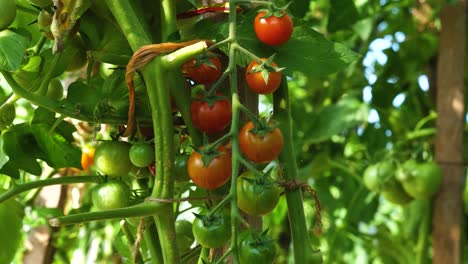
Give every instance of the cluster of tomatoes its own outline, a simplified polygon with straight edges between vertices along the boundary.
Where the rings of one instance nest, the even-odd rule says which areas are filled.
[[[428,162],[420,163],[413,160],[408,160],[400,166],[396,167],[394,163],[388,161],[384,161],[368,166],[364,172],[363,179],[364,185],[370,190],[382,194],[383,197],[390,202],[401,205],[406,204],[415,199],[429,199],[439,190],[442,180],[442,176],[440,168],[436,162]]]
[[[92,193],[92,202],[99,211],[124,207],[129,205],[131,190],[124,182],[113,180],[118,177],[128,175],[133,168],[154,168],[154,149],[151,144],[144,142],[130,143],[118,141],[103,141],[97,147],[94,154],[94,164],[98,172],[108,176],[110,180],[95,187]],[[192,153],[177,153],[174,162],[174,181],[187,181],[191,179],[196,186],[208,190],[219,188],[229,181],[232,171],[232,151],[230,143],[225,144],[221,143],[214,145],[205,145],[194,149]],[[238,134],[239,149],[244,160],[259,165],[265,165],[276,159],[281,152],[284,144],[282,133],[273,121],[260,120],[252,117],[252,120],[242,125]],[[231,231],[229,212],[222,208],[216,211],[202,210],[196,217],[193,223],[182,221],[175,223],[180,250],[188,250],[194,238],[204,247],[215,248],[222,246],[230,239]],[[280,190],[271,176],[271,172],[266,173],[252,170],[247,170],[237,177],[237,201],[239,209],[250,215],[260,216],[271,212],[277,205],[280,195]],[[191,103],[190,110],[192,123],[199,131],[212,136],[216,136],[229,127],[232,117],[231,103],[228,97],[219,92],[210,90],[196,96]],[[245,71],[247,85],[257,94],[271,94],[280,86],[282,77],[281,71],[271,58],[254,58]],[[255,31],[260,41],[268,45],[281,45],[290,38],[292,31],[292,21],[286,13],[277,16],[261,11],[255,19]],[[207,88],[216,84],[222,73],[222,63],[217,54],[209,52],[200,57],[186,62],[182,67],[183,76],[199,85],[203,85]],[[247,231],[240,234],[239,254],[242,261],[256,261],[260,263],[272,263],[275,253],[275,247],[271,238],[265,232]],[[267,37],[265,32],[278,32],[275,38]],[[254,251],[262,254],[252,255]]]

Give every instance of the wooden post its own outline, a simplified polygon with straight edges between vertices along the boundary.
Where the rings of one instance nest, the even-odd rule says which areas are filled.
[[[441,14],[442,30],[441,29],[437,71],[437,110],[438,114],[437,125],[437,132],[435,146],[435,156],[442,169],[443,175],[443,181],[441,189],[435,197],[433,215],[433,264],[461,264],[462,209],[462,193],[464,184],[463,163],[464,92],[464,70],[466,18],[465,0],[459,0],[457,4],[444,4]]]

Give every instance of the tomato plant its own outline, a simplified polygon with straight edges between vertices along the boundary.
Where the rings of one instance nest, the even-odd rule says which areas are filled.
[[[230,219],[229,215],[226,211],[222,211],[210,216],[205,214],[196,215],[196,217],[193,223],[192,231],[196,241],[204,247],[209,248],[218,248],[223,246],[227,242],[228,242],[231,236],[230,227]]]
[[[202,131],[206,133],[211,134],[219,132],[225,129],[229,125],[232,116],[231,105],[228,99],[222,97],[222,94],[218,93],[215,97],[208,96],[204,96],[200,95],[193,101],[192,101],[190,109],[192,121],[197,128]]]
[[[190,156],[187,163],[187,171],[189,176],[196,185],[208,190],[216,189],[226,183],[230,179],[232,166],[231,159],[231,155],[224,147],[220,146],[215,153],[207,153],[202,148],[199,150],[195,150]],[[204,155],[211,155],[213,158],[204,159]]]
[[[204,55],[197,59],[193,59],[185,63],[182,67],[182,71],[185,77],[191,79],[197,84],[211,84],[215,82],[220,77],[221,73],[221,66],[222,68],[221,62],[217,55],[211,52]]]
[[[281,73],[277,69],[277,64],[271,61],[269,66],[265,64],[260,64],[255,60],[248,65],[246,72],[246,80],[248,85],[255,93],[260,94],[269,94],[275,91],[279,86],[281,82]],[[265,62],[269,60],[263,57],[261,60]]]
[[[110,181],[98,185],[93,189],[92,196],[92,201],[95,207],[99,210],[107,210],[119,208],[127,206],[129,205],[130,190],[128,186],[121,182],[115,181]]]
[[[267,128],[263,130],[255,130],[254,123],[250,121],[243,125],[239,133],[239,146],[241,151],[248,159],[257,163],[266,163],[271,161],[278,157],[282,150],[284,143],[283,137],[281,131],[277,128]]]
[[[239,256],[241,263],[248,263],[269,264],[273,263],[276,254],[276,250],[275,245],[271,237],[267,236],[266,232],[261,233],[256,231],[247,231],[239,236],[242,238],[240,239],[239,250]]]
[[[267,175],[257,176],[251,171],[246,171],[237,178],[237,198],[238,206],[241,210],[250,215],[263,215],[272,211],[278,203],[280,195],[280,191],[279,190],[271,178]]]
[[[132,164],[129,157],[129,151],[131,147],[129,143],[117,141],[104,141],[96,147],[95,153],[94,162],[98,171],[102,173],[111,177],[126,176],[130,171],[132,167]]]
[[[129,153],[129,157],[132,163],[136,166],[142,168],[142,167],[146,167],[151,164],[154,160],[155,153],[153,147],[149,144],[142,142],[138,142],[134,144],[130,147]]]
[[[277,15],[265,12],[259,12],[256,16],[254,20],[254,30],[258,39],[265,44],[272,46],[277,46],[287,42],[290,38],[293,31],[293,23],[290,17],[287,13],[283,13],[277,17]]]

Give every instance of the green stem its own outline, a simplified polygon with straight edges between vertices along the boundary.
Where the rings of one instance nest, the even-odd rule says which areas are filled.
[[[145,218],[146,228],[144,234],[144,238],[147,244],[150,245],[149,250],[151,258],[151,263],[154,264],[161,264],[165,263],[163,261],[161,249],[159,242],[159,235],[154,224],[154,222],[152,218],[147,218],[146,220]]]
[[[137,15],[132,7],[131,1],[125,0],[105,0],[107,5],[109,8],[127,39],[133,51],[137,50],[142,46],[146,45],[151,44],[151,37],[147,35],[142,24]]]
[[[167,42],[171,36],[172,35],[177,32],[176,21],[176,5],[175,1],[171,0],[161,0],[161,28],[162,42]]]
[[[229,12],[229,35],[228,39],[232,40],[232,41],[229,47],[229,61],[228,68],[230,83],[230,88],[232,96],[232,117],[230,135],[231,133],[232,149],[232,164],[230,196],[231,196],[231,240],[230,247],[232,254],[233,264],[239,264],[238,245],[237,241],[239,226],[239,212],[237,204],[237,178],[239,171],[239,161],[240,153],[238,140],[239,128],[240,102],[238,96],[237,68],[236,61],[237,56],[236,49],[239,45],[237,44],[236,23],[237,25],[236,1],[230,1]]]
[[[241,163],[248,169],[255,173],[256,174],[260,174],[256,168],[249,162],[242,157],[240,157],[238,158]]]
[[[202,247],[201,254],[200,252],[199,258],[197,264],[205,264],[209,257],[209,253],[210,249],[208,248]]]
[[[259,63],[263,63],[263,62],[260,57],[257,56],[253,53],[239,45],[237,47],[236,45],[236,49],[255,60]]]
[[[217,211],[219,211],[229,200],[230,202],[231,196],[229,193],[227,196],[214,207],[211,209],[208,215],[208,217],[212,217]]]
[[[422,222],[419,228],[418,240],[416,254],[416,264],[422,264],[427,263],[429,262],[428,257],[429,243],[429,236],[431,225],[430,226],[431,220],[431,215],[432,215],[430,203],[429,201],[424,201],[424,213],[423,217]]]
[[[286,78],[283,78],[280,87],[274,94],[274,115],[276,120],[278,120],[280,130],[282,131],[284,139],[284,146],[280,156],[280,161],[284,166],[284,179],[288,181],[294,181],[298,179],[298,170],[296,160],[296,153],[293,145],[291,107],[289,97],[288,86]],[[308,263],[307,257],[311,251],[310,246],[308,232],[303,232],[307,229],[303,205],[302,192],[300,188],[296,189],[287,191],[286,195],[288,210],[288,214],[293,245],[294,257],[295,263]]]
[[[47,72],[46,72],[44,76],[41,80],[38,89],[40,95],[46,95],[48,88],[49,83],[52,78],[52,75],[60,60],[63,54],[63,52],[61,52],[59,53],[54,55],[53,59],[52,60],[51,65]]]
[[[53,178],[47,179],[30,182],[23,184],[15,185],[4,193],[0,194],[0,203],[1,203],[23,192],[26,192],[38,188],[54,185],[62,185],[80,183],[99,182],[100,177],[96,176],[65,176],[67,177]]]
[[[162,209],[162,205],[160,203],[148,202],[143,203],[128,207],[110,210],[99,211],[83,213],[76,214],[54,218],[49,219],[49,225],[54,226],[69,225],[92,221],[110,219],[123,219],[131,217],[137,217],[152,216],[160,213]]]
[[[121,222],[122,233],[123,232],[128,242],[127,244],[130,252],[133,252],[133,250],[138,250],[138,252],[136,257],[135,264],[143,264],[143,262],[139,249],[134,249],[133,246],[135,242],[134,238],[131,231],[128,226],[127,222],[125,221],[124,220],[122,224]]]
[[[174,99],[183,119],[191,139],[193,144],[196,146],[202,145],[202,137],[201,133],[197,130],[193,124],[191,117],[190,109],[191,101],[191,96],[190,89],[186,85],[185,79],[184,79],[180,72],[170,72],[171,76],[168,81],[168,86],[169,84]]]
[[[174,181],[172,180],[173,166],[175,151],[173,147],[173,132],[169,89],[166,89],[167,83],[168,71],[162,66],[161,57],[156,57],[153,61],[149,63],[145,69],[145,77],[148,87],[147,91],[152,113],[155,139],[155,157],[156,155],[155,169],[158,173],[151,197],[171,199],[174,197]],[[160,238],[160,242],[165,263],[179,263],[179,258],[175,236],[175,215],[171,204],[162,205],[161,214],[154,218]]]
[[[215,264],[220,264],[225,263],[224,260],[226,257],[227,259],[227,255],[228,257],[230,253],[231,255],[231,249],[229,248],[220,258],[216,260]]]

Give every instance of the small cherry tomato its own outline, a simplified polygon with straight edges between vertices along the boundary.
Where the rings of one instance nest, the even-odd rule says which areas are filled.
[[[192,80],[197,84],[211,84],[215,82],[220,77],[221,73],[221,62],[219,58],[213,53],[209,52],[205,57],[200,60],[198,59],[192,59],[185,63],[182,67],[182,71],[184,76]]]
[[[270,131],[263,131],[263,135],[253,131],[255,125],[250,121],[241,128],[239,135],[239,145],[241,152],[245,155],[247,159],[257,163],[267,163],[277,158],[281,152],[284,144],[283,136],[279,128],[274,128]]]
[[[110,181],[105,183],[99,184],[92,192],[92,201],[95,207],[99,210],[107,210],[119,208],[128,206],[129,202],[130,190],[128,186],[121,182],[115,181]]]
[[[94,161],[97,169],[100,172],[111,177],[127,176],[133,166],[130,160],[129,155],[129,151],[131,146],[128,142],[112,141],[104,141],[96,148]]]
[[[200,152],[196,151],[193,152],[188,159],[187,170],[189,176],[196,185],[208,190],[216,189],[224,184],[228,181],[231,176],[231,167],[232,169],[231,154],[223,147],[219,147],[217,150],[220,154],[210,160],[209,164],[204,164],[202,155]]]
[[[248,65],[246,72],[246,80],[248,85],[255,93],[260,94],[269,94],[275,91],[279,86],[281,82],[281,78],[282,74],[278,71],[271,71],[272,69],[268,69],[268,67],[263,67],[255,60]],[[277,68],[277,65],[273,62],[270,63],[273,68]],[[261,61],[266,61],[266,58],[262,58]]]
[[[153,148],[150,144],[148,144],[141,142],[140,142],[133,144],[129,151],[129,157],[132,163],[136,166],[141,168],[146,167],[151,164],[154,160],[155,156],[155,152]]]
[[[276,250],[274,242],[266,233],[261,233],[257,231],[253,232],[248,232],[247,230],[247,234],[241,233],[240,237],[239,252],[240,262],[243,263],[266,264],[271,264],[275,260]]]
[[[237,199],[238,207],[247,214],[257,216],[264,215],[270,212],[275,208],[279,201],[280,195],[280,191],[277,187],[272,179],[267,176],[256,177],[252,171],[246,171],[237,178]]]
[[[290,38],[293,31],[293,23],[289,15],[285,13],[278,17],[273,15],[266,17],[267,12],[259,12],[254,20],[254,30],[258,39],[265,44],[272,46],[277,46],[287,42]]]
[[[221,212],[219,212],[211,216],[205,215],[197,215],[193,223],[192,231],[196,241],[204,247],[209,248],[218,248],[223,246],[230,239],[231,235],[230,217],[226,210]]]
[[[221,131],[227,127],[230,123],[232,115],[231,104],[228,99],[224,99],[216,98],[223,95],[218,93],[215,98],[210,99],[211,98],[205,96],[200,95],[197,100],[192,101],[190,109],[192,122],[197,128],[203,132],[210,134],[216,133]]]

